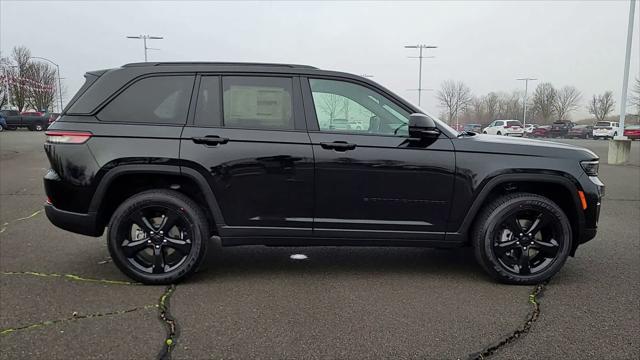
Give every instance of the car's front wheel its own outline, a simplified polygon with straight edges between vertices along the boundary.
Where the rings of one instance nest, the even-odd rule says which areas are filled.
[[[124,201],[116,210],[110,223],[107,238],[109,251],[114,262],[129,277],[146,284],[170,284],[183,279],[194,272],[202,260],[206,250],[208,235],[207,219],[202,210],[194,201],[179,192],[168,190],[152,190],[137,194]]]
[[[502,282],[516,284],[536,284],[551,277],[558,272],[565,262],[570,252],[572,239],[572,232],[569,220],[560,207],[548,198],[536,194],[524,193],[516,193],[498,198],[483,209],[474,227],[472,237],[476,259],[489,275]]]

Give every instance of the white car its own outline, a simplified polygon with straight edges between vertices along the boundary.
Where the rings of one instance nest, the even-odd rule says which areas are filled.
[[[524,130],[525,134],[530,135],[532,134],[533,130],[539,126],[540,125],[534,124],[527,124],[524,126]]]
[[[595,125],[593,129],[593,138],[597,140],[603,138],[612,138],[619,135],[618,134],[619,127],[618,122],[598,121]]]
[[[518,136],[522,137],[524,134],[524,130],[522,124],[519,120],[495,120],[487,127],[482,130],[483,134],[495,135],[514,136]]]

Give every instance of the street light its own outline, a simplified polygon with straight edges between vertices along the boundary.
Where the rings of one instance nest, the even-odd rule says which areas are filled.
[[[160,49],[151,48],[147,47],[147,40],[151,40],[162,39],[164,38],[160,36],[152,36],[145,34],[146,35],[131,36],[127,36],[127,38],[132,39],[141,39],[143,40],[144,50],[144,56],[145,60],[143,61],[147,62],[147,50],[151,49],[152,50],[158,50]]]
[[[423,90],[421,85],[422,77],[422,59],[425,58],[433,58],[433,56],[425,57],[423,55],[423,49],[434,49],[438,47],[436,46],[418,44],[420,45],[409,45],[405,46],[405,48],[412,49],[419,49],[419,56],[417,57],[412,57],[414,58],[418,58],[419,60],[419,71],[418,90],[417,88],[418,94],[418,105],[422,104],[421,103],[421,93]]]
[[[523,129],[526,125],[526,121],[527,103],[528,81],[535,81],[538,79],[534,78],[519,78],[518,81],[525,81],[525,92],[523,102]]]
[[[58,64],[46,58],[34,56],[29,58],[31,59],[38,59],[46,61],[56,66],[57,70],[58,90],[59,103],[60,109],[59,109],[61,114],[63,109],[63,104],[61,88],[61,84],[60,69]]]

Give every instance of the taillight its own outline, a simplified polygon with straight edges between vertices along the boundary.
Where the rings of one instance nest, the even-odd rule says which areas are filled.
[[[86,142],[93,134],[89,132],[62,131],[61,131],[45,131],[46,139],[46,143],[61,144],[82,144]]]

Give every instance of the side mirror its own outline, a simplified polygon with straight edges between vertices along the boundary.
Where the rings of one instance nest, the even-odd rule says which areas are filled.
[[[409,132],[409,136],[415,138],[434,138],[439,136],[440,132],[435,123],[431,118],[424,114],[420,113],[414,113],[410,115],[409,120],[408,128]]]

